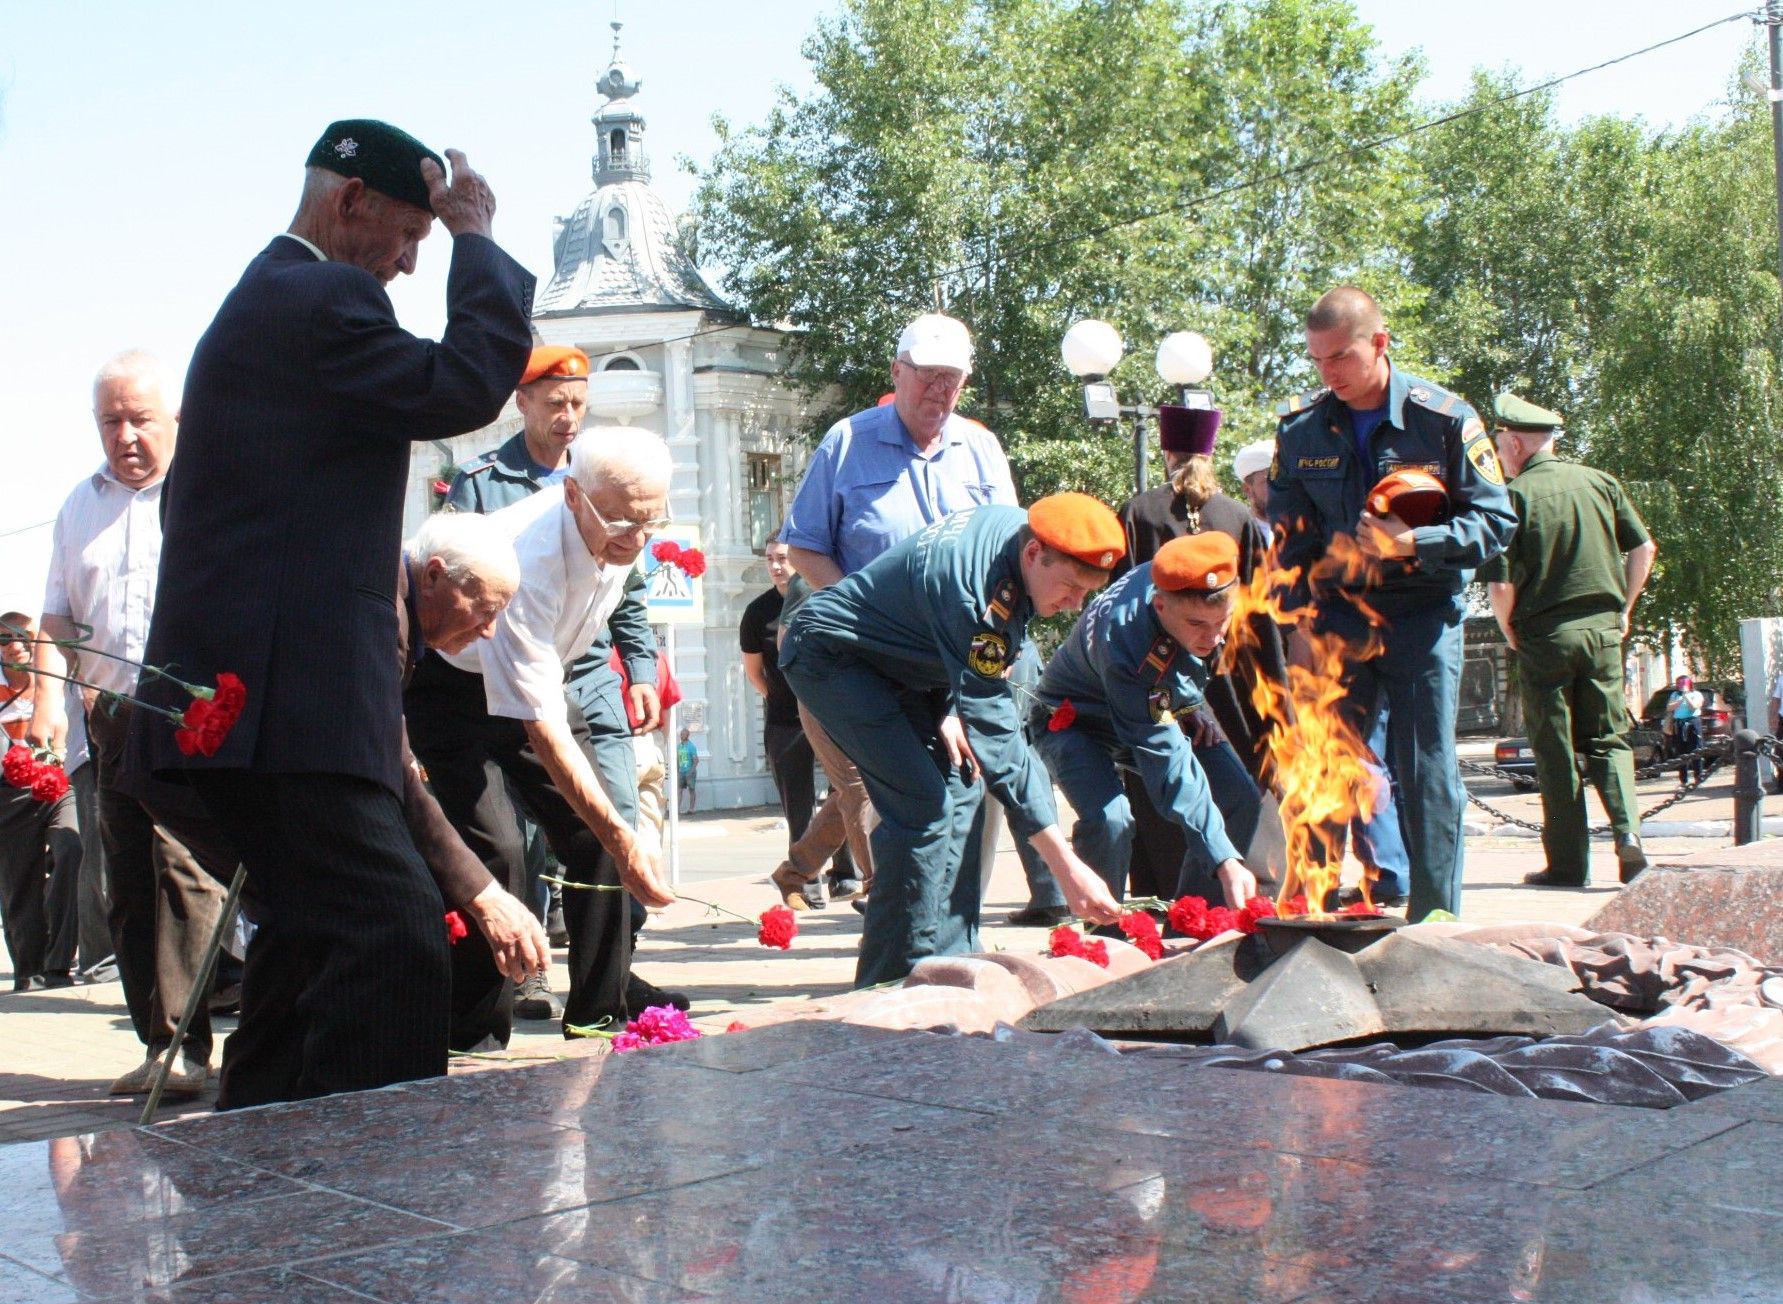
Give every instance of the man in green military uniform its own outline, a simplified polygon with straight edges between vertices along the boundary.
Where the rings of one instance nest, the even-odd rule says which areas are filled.
[[[1631,723],[1625,699],[1622,648],[1634,607],[1651,570],[1657,548],[1617,479],[1601,471],[1557,459],[1552,448],[1563,418],[1507,392],[1496,397],[1497,445],[1520,526],[1505,552],[1482,568],[1495,616],[1516,656],[1520,689],[1542,800],[1546,867],[1524,877],[1533,886],[1582,888],[1589,880],[1588,839],[1584,790],[1573,755],[1584,756],[1587,777],[1600,796],[1614,832],[1621,879],[1626,883],[1646,867],[1635,802],[1633,757],[1626,735]]]

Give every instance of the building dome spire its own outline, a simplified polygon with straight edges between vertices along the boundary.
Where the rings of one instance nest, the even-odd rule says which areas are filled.
[[[645,121],[630,99],[641,90],[642,83],[632,68],[620,59],[620,33],[623,23],[615,19],[610,25],[614,33],[614,45],[609,65],[597,80],[597,87],[606,101],[591,118],[597,132],[597,151],[593,161],[593,178],[597,185],[630,180],[649,181],[649,167],[642,140]]]

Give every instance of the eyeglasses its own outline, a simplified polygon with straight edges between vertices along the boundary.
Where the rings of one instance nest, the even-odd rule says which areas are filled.
[[[584,500],[591,514],[604,531],[612,535],[625,535],[641,532],[647,535],[659,532],[674,523],[671,516],[664,516],[641,522],[622,520],[608,520],[595,506],[591,499],[584,496]]]
[[[901,359],[900,363],[912,373],[920,387],[931,388],[957,389],[964,385],[965,373],[955,368],[935,366],[919,366]]]

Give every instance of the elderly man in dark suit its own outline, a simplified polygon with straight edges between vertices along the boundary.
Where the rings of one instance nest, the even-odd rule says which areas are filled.
[[[447,164],[409,135],[377,121],[333,123],[310,152],[300,206],[290,228],[254,259],[197,346],[187,377],[180,451],[168,481],[158,597],[146,658],[202,685],[230,671],[247,685],[241,718],[213,754],[183,755],[165,722],[143,714],[134,723],[133,756],[157,774],[183,773],[240,852],[249,877],[248,913],[268,935],[313,957],[297,1004],[303,1060],[288,1095],[307,1097],[441,1074],[446,1066],[447,948],[442,901],[404,824],[401,702],[392,560],[398,556],[410,443],[445,438],[494,420],[529,356],[532,277],[489,239],[494,196],[457,151]],[[383,286],[410,270],[436,216],[454,237],[445,334],[436,343],[400,328]],[[157,684],[163,705],[181,709],[183,696]],[[244,1020],[255,998],[252,974],[244,984]],[[261,1103],[244,1089],[229,1104]]]

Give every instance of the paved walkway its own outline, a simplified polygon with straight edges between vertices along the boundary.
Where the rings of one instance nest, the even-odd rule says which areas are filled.
[[[0,1144],[134,1125],[141,1101],[108,1099],[108,1082],[140,1061],[118,983],[0,997]],[[641,937],[637,970],[649,980],[693,997],[695,1017],[724,1023],[731,1015],[780,1001],[808,999],[819,1012],[824,998],[849,990],[861,919],[846,905],[802,917],[800,934],[789,953],[759,947],[752,927],[685,899],[656,918]],[[1541,865],[1540,843],[1529,837],[1474,836],[1467,839],[1463,918],[1480,923],[1540,920],[1580,923],[1619,890],[1609,842],[1595,844],[1593,870],[1599,886],[1575,893],[1522,888],[1522,874]],[[682,890],[753,918],[778,899],[765,879],[784,851],[784,824],[767,810],[696,816],[684,824]],[[996,862],[987,902],[983,942],[988,949],[1040,950],[1044,931],[1009,927],[1000,921],[1026,899],[1016,855],[1006,842]],[[518,1062],[556,1058],[565,1050],[554,1024],[522,1024],[504,1059]],[[1724,775],[1671,813],[1698,822],[1731,820],[1731,776]],[[1475,777],[1471,788],[1494,804],[1531,819],[1540,815],[1535,797],[1512,794],[1508,783]],[[1724,839],[1651,838],[1648,850],[1657,857],[1673,858],[1725,845]],[[215,1080],[205,1098],[164,1105],[160,1119],[209,1110]],[[1671,791],[1665,782],[1642,784],[1643,805],[1650,805]],[[565,952],[559,950],[553,972],[554,986],[566,988]],[[1489,760],[1490,744],[1472,743],[1463,754]],[[485,1067],[487,1062],[457,1061],[454,1072]],[[218,1043],[234,1022],[218,1020]]]

